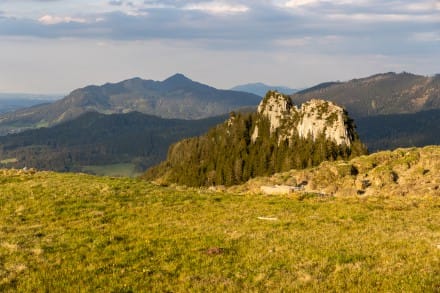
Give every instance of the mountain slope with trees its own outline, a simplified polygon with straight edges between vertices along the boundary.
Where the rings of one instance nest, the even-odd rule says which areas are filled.
[[[356,120],[357,130],[359,135],[372,153],[379,150],[392,150],[401,147],[420,147],[430,145],[440,145],[440,110],[429,110],[415,113],[403,114],[381,115],[360,118]]]
[[[392,73],[379,74],[364,78],[351,80],[346,82],[334,82],[324,83],[308,89],[299,92],[292,95],[292,100],[296,103],[302,103],[313,98],[325,99],[336,103],[344,107],[350,114],[355,119],[362,117],[381,115],[411,113],[435,109],[440,109],[440,75],[429,77],[421,76],[408,73],[398,73]]]

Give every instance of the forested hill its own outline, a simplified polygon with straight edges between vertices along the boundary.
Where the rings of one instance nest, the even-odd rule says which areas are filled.
[[[253,177],[267,175],[296,168],[303,168],[316,165],[326,160],[344,159],[366,153],[366,150],[358,138],[352,121],[343,109],[329,102],[316,100],[304,105],[300,109],[293,105],[289,97],[275,92],[269,92],[260,104],[257,113],[249,114],[232,114],[228,120],[212,129],[206,134],[202,136],[181,141],[171,146],[169,150],[167,160],[159,165],[148,170],[143,177],[148,180],[156,180],[162,183],[175,183],[190,186],[217,185],[230,185],[242,183]],[[319,125],[323,128],[310,129],[310,125]]]
[[[129,163],[137,166],[138,171],[142,171],[151,166],[158,163],[166,158],[167,150],[170,144],[184,138],[200,135],[205,132],[211,127],[225,120],[228,116],[221,116],[198,120],[165,119],[136,112],[125,114],[116,114],[106,115],[93,112],[88,112],[73,120],[52,127],[25,131],[17,134],[0,137],[0,167],[10,167],[21,168],[26,166],[44,170],[67,171],[82,171],[82,167],[88,165],[102,165],[122,163]]]
[[[106,114],[119,113],[125,113],[136,111],[165,118],[192,119],[198,119],[222,115],[238,108],[257,105],[262,98],[253,94],[229,90],[221,90],[193,81],[181,74],[176,74],[162,81],[144,80],[137,77],[116,83],[108,83],[101,86],[89,86],[72,91],[69,95],[62,99],[48,105],[42,105],[20,110],[0,116],[0,135],[34,128],[52,126],[75,118],[86,112],[93,111]]]
[[[423,111],[415,113],[404,114],[382,115],[360,118],[356,120],[357,128],[359,135],[372,153],[379,150],[392,150],[401,147],[420,147],[430,145],[440,145],[440,109],[435,110]]]

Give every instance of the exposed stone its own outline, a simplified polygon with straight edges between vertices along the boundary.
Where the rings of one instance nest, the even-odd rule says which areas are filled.
[[[298,132],[301,137],[306,137],[310,134],[314,140],[315,139],[324,132],[326,138],[334,141],[339,145],[345,144],[345,145],[350,146],[352,137],[349,132],[349,128],[347,128],[346,122],[347,116],[343,108],[340,107],[331,102],[322,100],[313,99],[303,104],[300,111],[302,115],[297,128]]]
[[[313,99],[303,104],[300,109],[294,105],[290,97],[277,92],[269,92],[258,106],[258,113],[268,119],[270,123],[270,133],[272,134],[279,130],[279,140],[291,139],[294,134],[298,134],[301,137],[306,138],[310,136],[314,140],[323,134],[328,139],[333,141],[337,144],[350,146],[353,139],[353,127],[344,109],[328,101]],[[255,141],[258,137],[259,129],[257,124],[252,135],[252,140]]]

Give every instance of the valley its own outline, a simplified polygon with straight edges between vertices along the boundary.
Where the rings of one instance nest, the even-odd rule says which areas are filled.
[[[197,120],[165,119],[136,112],[125,114],[116,114],[106,115],[93,112],[88,112],[77,118],[49,128],[30,130],[7,136],[0,136],[0,156],[3,160],[0,165],[4,167],[15,168],[31,167],[43,170],[81,172],[90,172],[95,173],[93,168],[86,167],[91,165],[100,166],[98,174],[105,175],[115,175],[110,167],[107,173],[105,165],[122,164],[131,169],[122,172],[134,174],[139,173],[165,159],[168,147],[172,143],[184,138],[199,135],[207,131],[211,127],[223,121],[228,116],[221,116]]]

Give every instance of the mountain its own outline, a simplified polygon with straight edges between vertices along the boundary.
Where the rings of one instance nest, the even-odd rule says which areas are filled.
[[[129,163],[135,166],[139,172],[151,166],[165,159],[169,145],[183,138],[199,135],[205,132],[211,127],[223,121],[228,116],[222,116],[197,120],[165,119],[136,112],[125,114],[116,114],[106,115],[95,112],[88,112],[75,119],[52,127],[29,130],[19,133],[0,137],[0,167],[13,167],[17,168],[30,167],[44,170],[67,171],[83,171],[83,166],[96,165],[105,165],[121,163]]]
[[[298,91],[298,90],[287,87],[281,86],[275,86],[267,85],[263,83],[259,82],[260,83],[252,83],[241,85],[236,86],[230,89],[236,91],[240,91],[250,93],[257,95],[261,97],[264,97],[268,91],[277,91],[286,94],[292,94]]]
[[[390,73],[378,74],[365,78],[355,79],[345,82],[332,82],[324,83],[308,89],[299,92],[292,95],[292,100],[296,103],[302,103],[313,98],[325,99],[336,103],[342,106],[356,119],[363,117],[381,115],[411,113],[435,109],[440,109],[440,75],[429,77],[421,76],[408,73]]]
[[[366,150],[358,138],[353,121],[348,117],[344,109],[330,102],[319,100],[313,100],[304,104],[299,108],[292,103],[290,97],[276,92],[269,92],[259,105],[256,113],[250,114],[232,113],[228,120],[212,129],[206,135],[180,141],[170,147],[166,161],[148,170],[143,178],[167,184],[172,183],[190,186],[230,185],[238,184],[257,176],[264,176],[294,168],[302,168],[314,166],[326,160],[344,159],[366,153]]]
[[[252,94],[235,91],[217,89],[191,80],[181,74],[176,74],[163,81],[144,80],[139,78],[135,78],[116,83],[108,83],[101,86],[90,86],[72,91],[68,96],[49,105],[40,105],[6,114],[0,116],[0,134],[6,134],[12,132],[17,132],[27,129],[55,125],[75,118],[86,112],[93,111],[106,114],[119,113],[126,113],[134,111],[158,116],[164,118],[199,119],[224,114],[241,107],[256,106],[261,99],[260,97]]]

